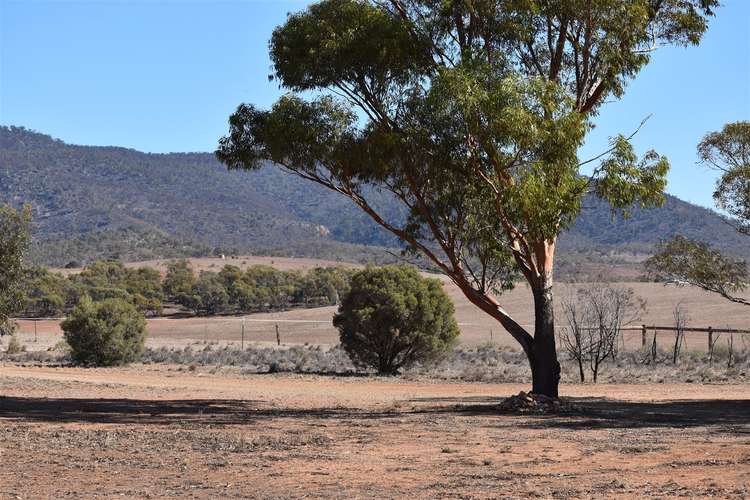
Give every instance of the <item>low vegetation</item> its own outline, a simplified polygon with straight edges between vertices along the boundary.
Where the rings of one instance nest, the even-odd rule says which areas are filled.
[[[234,367],[247,374],[284,372],[304,374],[375,374],[377,370],[356,368],[340,345],[329,349],[317,346],[295,346],[288,349],[252,348],[241,350],[235,347],[205,344],[181,349],[147,349],[142,358],[143,363],[161,363],[181,365],[188,368],[209,367],[213,370]],[[681,382],[694,383],[750,381],[750,351],[736,346],[731,355],[726,345],[720,345],[710,360],[708,353],[691,351],[683,353],[681,364],[672,364],[672,352],[658,349],[656,361],[652,363],[649,350],[623,352],[614,360],[605,360],[600,367],[599,381],[607,383],[658,383]],[[501,383],[528,383],[532,379],[526,358],[522,352],[489,344],[475,348],[460,348],[448,353],[437,363],[416,363],[402,373],[406,379],[419,378]],[[579,383],[577,362],[567,357],[562,357],[562,380],[566,383]]]
[[[215,342],[197,342],[183,348],[167,347],[145,348],[138,361],[144,364],[172,366],[180,371],[223,372],[238,373],[247,375],[280,373],[301,374],[316,374],[336,376],[377,375],[376,369],[355,367],[342,346],[328,347],[305,345],[277,348],[251,346],[243,350],[235,345],[221,345]],[[737,339],[730,344],[723,336],[711,354],[701,351],[682,351],[678,365],[672,362],[673,351],[659,348],[653,358],[650,345],[641,350],[620,352],[616,358],[604,361],[600,366],[599,383],[705,383],[750,382],[750,338]],[[404,379],[433,379],[491,383],[527,383],[532,379],[524,353],[489,343],[475,348],[459,348],[448,353],[436,363],[426,364],[416,363],[401,373]],[[13,353],[7,353],[7,347],[0,348],[0,359],[20,363],[67,364],[72,362],[71,350],[64,341],[46,351],[26,351],[23,345],[13,346]],[[574,384],[580,382],[577,362],[565,354],[561,359],[561,375],[563,383]]]
[[[146,349],[142,357],[142,362],[148,364],[171,364],[187,366],[190,371],[199,367],[237,367],[244,373],[306,373],[329,374],[351,374],[356,372],[356,368],[344,350],[340,347],[328,348],[317,346],[295,346],[285,349],[254,347],[243,350],[233,346],[205,343],[178,349],[164,347],[155,349]]]

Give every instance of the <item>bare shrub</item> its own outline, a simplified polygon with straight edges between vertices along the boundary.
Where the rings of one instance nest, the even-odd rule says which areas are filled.
[[[585,382],[585,366],[587,365],[592,374],[593,382],[597,382],[599,372],[603,362],[608,359],[616,357],[622,336],[621,328],[638,320],[645,307],[645,301],[635,295],[632,289],[598,282],[578,289],[576,296],[563,301],[563,310],[568,326],[562,329],[560,336],[565,349],[578,366],[580,381]]]
[[[684,343],[685,333],[685,329],[690,319],[687,311],[684,305],[680,302],[675,307],[673,311],[675,334],[672,359],[672,364],[677,364],[680,353]]]

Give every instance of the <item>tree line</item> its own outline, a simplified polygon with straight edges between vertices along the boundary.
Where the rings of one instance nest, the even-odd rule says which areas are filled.
[[[335,305],[348,288],[352,271],[341,268],[315,268],[305,273],[298,271],[281,271],[269,266],[257,265],[244,270],[234,265],[225,265],[219,272],[207,271],[196,272],[185,259],[170,262],[163,277],[158,270],[147,267],[130,268],[117,260],[102,260],[91,263],[79,273],[67,276],[41,267],[23,269],[19,287],[19,297],[14,312],[16,316],[33,317],[53,317],[68,313],[86,296],[97,302],[109,299],[124,299],[148,317],[162,314],[165,303],[178,305],[199,315],[212,315],[228,313],[246,313],[283,310],[294,307],[309,307]]]

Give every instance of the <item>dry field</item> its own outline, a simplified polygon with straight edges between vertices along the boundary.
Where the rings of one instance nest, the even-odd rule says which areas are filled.
[[[639,323],[667,326],[673,325],[673,311],[676,304],[682,303],[690,315],[689,326],[702,327],[750,329],[750,307],[730,303],[721,297],[690,287],[678,287],[652,283],[633,282],[621,284],[632,288],[637,295],[647,300],[648,306]],[[327,307],[250,315],[245,320],[245,340],[256,345],[272,345],[276,343],[275,325],[279,326],[281,339],[284,344],[301,344],[334,345],[338,343],[337,332],[330,323],[336,307]],[[178,318],[154,319],[149,321],[149,345],[153,347],[168,346],[183,346],[196,341],[241,342],[241,320],[238,316],[212,318]],[[464,346],[475,346],[491,341],[499,345],[515,347],[514,341],[491,319],[466,300],[455,285],[444,279],[446,289],[456,305],[456,315],[462,331],[461,341]],[[331,261],[290,258],[242,256],[234,258],[208,258],[190,259],[196,271],[205,270],[217,271],[227,263],[243,268],[257,264],[271,265],[282,270],[307,269],[318,266],[350,265]],[[23,341],[32,349],[47,349],[62,337],[56,321],[41,321],[36,324],[39,342],[34,343],[34,322],[24,321],[20,323]],[[529,326],[534,322],[530,290],[523,284],[516,289],[503,295],[500,302],[520,323]],[[687,349],[706,349],[706,334],[690,333],[687,337]],[[149,266],[165,271],[167,260],[127,264],[131,266]],[[558,288],[558,307],[565,295],[573,293],[575,286],[560,284]],[[640,346],[640,332],[626,333],[626,341],[630,347]],[[661,335],[665,347],[671,342],[667,335]],[[558,309],[558,326],[564,321]]]
[[[405,381],[392,379],[277,375],[233,376],[178,372],[166,366],[103,369],[0,366],[0,498],[302,498],[527,498],[570,498],[697,497],[748,498],[750,489],[750,385],[570,385],[562,390],[583,412],[559,416],[502,415],[493,406],[500,397],[519,392],[524,386]]]

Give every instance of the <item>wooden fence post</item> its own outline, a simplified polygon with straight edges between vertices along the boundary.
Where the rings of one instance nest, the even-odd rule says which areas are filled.
[[[709,326],[708,329],[708,348],[709,354],[712,350],[713,342],[713,331],[712,327]]]
[[[276,337],[277,341],[277,345],[280,346],[280,340],[279,327],[277,323],[275,326]]]
[[[642,348],[646,346],[647,338],[647,328],[645,324],[643,324],[642,327]]]

